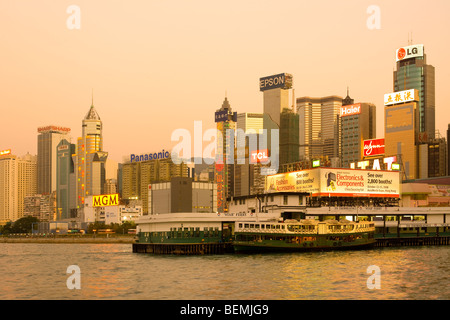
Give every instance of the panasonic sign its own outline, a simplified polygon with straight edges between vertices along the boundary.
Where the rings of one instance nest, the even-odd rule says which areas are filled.
[[[283,74],[279,74],[266,77],[260,78],[259,85],[260,83],[260,91],[264,91],[277,88],[288,89],[292,88],[292,75],[285,73],[281,73]]]
[[[155,153],[143,154],[139,155],[131,154],[130,157],[130,161],[131,163],[136,162],[147,161],[152,160],[165,159],[169,159],[170,157],[170,152],[163,149],[161,152]]]

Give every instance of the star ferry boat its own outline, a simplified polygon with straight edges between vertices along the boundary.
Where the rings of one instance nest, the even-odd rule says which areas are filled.
[[[281,251],[302,251],[369,248],[375,244],[375,226],[373,222],[368,221],[356,222],[345,220],[332,220],[320,221],[309,219],[296,220],[294,219],[288,219],[283,221],[263,222],[250,221],[242,222],[236,222],[233,246],[235,252]]]

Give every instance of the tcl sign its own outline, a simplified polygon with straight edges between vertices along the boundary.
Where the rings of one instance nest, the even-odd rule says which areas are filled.
[[[254,164],[255,163],[264,163],[268,162],[269,159],[268,154],[268,149],[263,149],[265,150],[258,150],[251,152],[250,163]]]
[[[419,57],[423,57],[424,53],[424,50],[423,45],[413,45],[411,46],[403,47],[396,50],[396,61],[399,61],[412,58]]]
[[[343,106],[340,109],[340,115],[341,117],[354,115],[362,113],[361,112],[361,104],[358,103],[358,104]]]
[[[385,152],[385,139],[374,139],[370,140],[364,140],[363,155],[365,157],[379,155],[383,155]]]

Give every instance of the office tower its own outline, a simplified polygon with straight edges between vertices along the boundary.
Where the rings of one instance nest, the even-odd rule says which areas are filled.
[[[447,171],[446,175],[450,175],[450,143],[450,124],[448,124],[447,135]]]
[[[237,116],[237,128],[238,130],[236,136],[236,156],[238,160],[234,166],[234,183],[232,196],[242,196],[251,194],[253,164],[249,160],[249,156],[258,151],[259,147],[259,135],[263,133],[263,113],[239,113]]]
[[[38,148],[37,157],[37,177],[38,185],[37,194],[50,194],[54,191],[56,191],[56,148],[60,141],[64,139],[69,140],[70,129],[63,127],[50,125],[48,126],[38,128],[38,139],[37,144]]]
[[[279,161],[280,165],[297,162],[299,161],[299,115],[290,108],[285,108],[280,116],[280,124],[279,147],[279,153],[280,151]]]
[[[446,167],[447,169],[447,143],[445,138],[440,135],[438,130],[435,138],[429,140],[427,144],[428,150],[427,155],[428,153],[428,178],[446,176],[447,174]]]
[[[71,143],[67,140],[63,139],[57,146],[57,187],[56,192],[57,206],[57,220],[61,219],[76,218],[76,180],[75,169],[72,155],[75,154],[76,145]]]
[[[102,194],[106,177],[105,176],[105,164],[107,159],[108,153],[103,150],[102,122],[97,112],[92,104],[88,112],[82,121],[82,137],[78,138],[76,152],[73,156],[74,165],[76,174],[77,192],[76,190],[77,200],[77,208],[82,208],[85,201],[85,197],[92,195],[97,195]]]
[[[290,91],[293,84],[293,78],[291,74],[284,73],[261,78],[259,82],[261,92],[263,92],[263,127],[266,131],[267,139],[267,149],[273,161],[279,160],[279,155],[272,155],[272,149],[280,152],[279,146],[272,146],[272,130],[280,130],[281,122],[281,114],[283,110],[291,108],[295,101],[292,101],[292,105],[289,101]],[[278,136],[278,143],[279,141],[279,134]]]
[[[330,159],[340,159],[340,123],[339,119],[340,109],[343,101],[342,97],[337,96],[317,97],[319,98],[305,97],[297,98],[297,112],[299,115],[299,155],[301,160],[312,160],[316,158],[326,157]]]
[[[258,133],[262,133],[261,131],[263,128],[263,114],[261,113],[238,113],[237,116],[237,129],[241,129],[245,132],[243,133],[249,134],[253,129],[258,135]]]
[[[418,125],[419,120],[416,116],[416,111],[419,106],[419,98],[417,90],[410,90],[385,94],[385,153],[389,156],[397,156],[397,161],[402,164],[402,176],[404,180],[419,179],[418,146],[417,148]]]
[[[9,152],[0,152],[0,223],[5,224],[8,220],[13,222],[22,217],[24,212],[24,199],[28,196],[35,195],[37,190],[37,157],[29,154],[22,157],[17,157]]]
[[[235,134],[237,118],[237,113],[233,112],[227,97],[225,97],[222,107],[215,112],[215,121],[217,124],[217,143],[216,152],[215,175],[215,183],[217,183],[217,208],[218,212],[225,212],[227,209],[227,198],[233,194],[234,180],[234,165],[235,159],[234,155],[235,145]]]
[[[358,104],[345,105],[341,107],[340,115],[341,143],[341,166],[344,168],[349,168],[351,163],[357,162],[363,160],[363,140],[376,139],[376,109],[375,105],[368,103],[356,103]]]
[[[429,139],[435,138],[435,70],[434,66],[427,64],[427,58],[423,44],[410,45],[396,50],[396,64],[397,70],[393,72],[394,88],[395,92],[413,89],[417,90],[419,95],[418,105],[416,111],[416,117],[418,121],[417,133],[426,133]]]
[[[123,200],[137,200],[142,206],[142,210],[144,214],[148,214],[148,201],[149,185],[158,182],[168,182],[174,177],[188,177],[188,168],[186,163],[182,162],[179,164],[174,163],[170,157],[167,158],[138,161],[127,161],[119,166],[121,171],[121,191]]]

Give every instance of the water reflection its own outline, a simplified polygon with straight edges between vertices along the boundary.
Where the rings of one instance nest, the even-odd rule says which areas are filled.
[[[340,251],[308,253],[199,256],[160,256],[132,253],[128,244],[0,244],[0,273],[4,279],[0,285],[0,299],[9,299],[190,299],[244,299],[248,300],[347,299],[449,299],[449,268],[450,248],[446,247],[388,248],[358,251]],[[81,290],[69,290],[66,285],[68,265],[79,265],[81,272]],[[381,271],[381,290],[369,289],[366,282],[369,276],[366,269],[372,265],[378,266]]]

